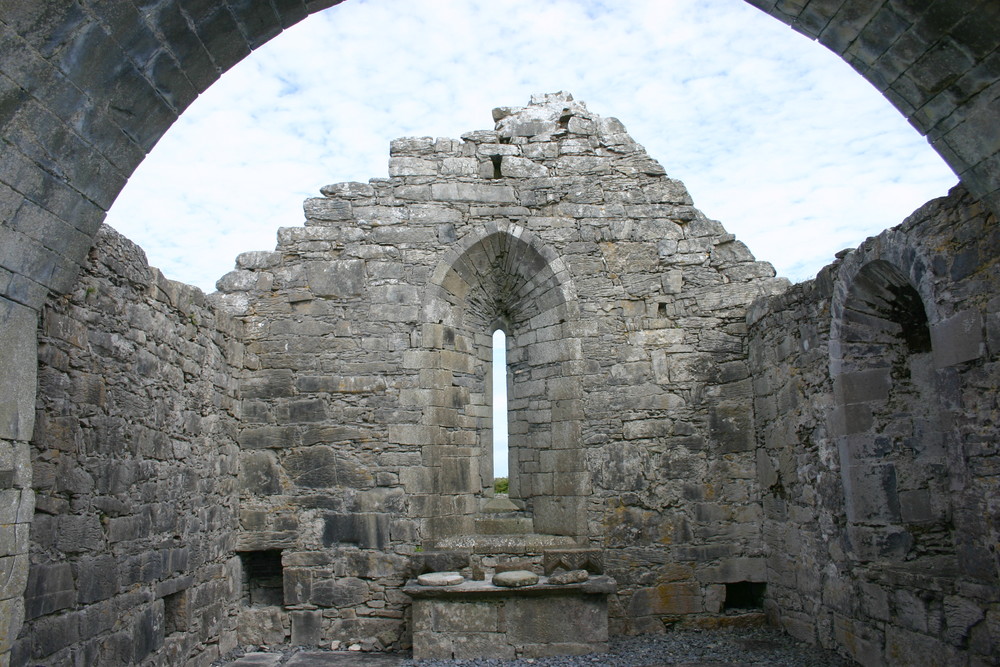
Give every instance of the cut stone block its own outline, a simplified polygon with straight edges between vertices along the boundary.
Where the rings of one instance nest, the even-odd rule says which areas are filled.
[[[417,579],[418,583],[423,586],[434,586],[438,587],[445,586],[452,586],[460,584],[464,581],[464,577],[456,572],[436,572],[418,575]]]

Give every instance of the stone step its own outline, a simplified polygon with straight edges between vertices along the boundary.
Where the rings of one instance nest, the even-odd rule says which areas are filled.
[[[520,507],[504,495],[497,495],[487,500],[482,508],[482,512],[490,514],[499,513],[507,513],[520,511]]]
[[[500,513],[492,514],[488,517],[476,518],[474,522],[476,531],[480,535],[511,535],[516,534],[520,535],[533,533],[533,520],[522,513]]]

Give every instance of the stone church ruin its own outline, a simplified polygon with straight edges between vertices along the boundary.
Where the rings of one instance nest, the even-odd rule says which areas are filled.
[[[0,665],[207,665],[243,642],[354,643],[367,651],[405,647],[437,654],[537,654],[600,649],[607,636],[761,622],[870,664],[990,665],[1000,656],[998,574],[997,364],[1000,336],[996,214],[1000,211],[1000,7],[986,0],[748,1],[839,56],[886,97],[957,173],[961,185],[837,259],[810,281],[790,286],[695,208],[684,190],[611,119],[600,119],[566,96],[542,97],[523,109],[498,110],[495,128],[455,139],[394,141],[388,178],[331,186],[307,202],[305,226],[281,230],[275,252],[245,253],[212,297],[163,277],[136,246],[100,223],[130,174],[192,100],[253,49],[335,0],[156,0],[109,2],[7,2],[0,10],[0,465]],[[508,499],[491,496],[489,334],[497,327],[508,333],[511,490]],[[575,605],[590,622],[554,638],[531,623],[553,600]],[[495,573],[530,572],[541,583],[521,589],[486,588]],[[418,576],[457,571],[464,580],[453,592],[419,584]]]
[[[10,652],[10,664],[206,664],[242,644],[356,645],[365,650],[414,649],[416,657],[531,656],[601,650],[609,636],[770,622],[803,640],[832,647],[865,664],[995,664],[1000,638],[996,551],[996,357],[999,344],[995,216],[960,186],[824,269],[815,280],[792,286],[694,205],[689,195],[613,118],[601,118],[563,93],[535,97],[527,107],[494,109],[495,129],[470,132],[457,139],[403,138],[390,145],[389,178],[331,185],[305,203],[305,225],[280,229],[275,251],[243,253],[212,295],[164,278],[131,242],[104,226],[73,290],[47,299],[38,331],[38,393],[34,437],[14,470],[31,469],[34,500],[28,554],[13,561],[26,577],[22,628]],[[510,491],[506,499],[493,493],[491,333],[507,333]],[[498,590],[491,577],[514,569],[545,576],[583,571],[581,583]],[[421,587],[415,578],[429,572],[458,572],[466,583],[454,588]],[[539,624],[554,608],[575,610],[566,623]]]

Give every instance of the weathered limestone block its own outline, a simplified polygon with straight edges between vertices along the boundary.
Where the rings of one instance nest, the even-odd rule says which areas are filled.
[[[303,209],[306,219],[310,221],[335,222],[339,222],[351,220],[353,216],[352,206],[349,201],[328,198],[310,198],[304,201]]]
[[[382,549],[390,542],[389,529],[389,515],[368,513],[355,513],[353,514],[329,514],[324,517],[324,525],[322,539],[324,546],[331,546],[338,543],[347,544],[355,544],[362,548],[373,548]]]
[[[13,556],[0,557],[0,579],[3,583],[0,587],[0,600],[16,598],[20,599],[25,591],[28,579],[29,569],[28,554],[21,554]]]
[[[245,451],[240,453],[240,470],[239,477],[241,486],[244,491],[251,494],[263,496],[281,493],[282,488],[279,468],[275,457],[272,452],[262,451]]]
[[[977,310],[959,312],[947,319],[933,325],[930,330],[936,367],[942,368],[979,358],[984,353],[983,323],[981,313]]]
[[[638,589],[632,596],[630,603],[630,613],[634,616],[688,614],[697,613],[703,611],[703,601],[701,587],[695,583],[669,583],[654,587]]]
[[[548,169],[543,165],[535,162],[529,159],[508,155],[503,156],[500,167],[500,173],[502,177],[521,178],[534,178],[545,177],[549,175]]]
[[[11,389],[4,393],[4,401],[0,403],[0,439],[13,440],[29,440],[32,435],[35,411],[32,402],[36,383],[37,337],[35,333],[39,317],[35,311],[5,299],[0,299],[0,334],[7,343],[0,352],[0,384]]]
[[[416,176],[437,175],[437,162],[413,157],[392,157],[389,161],[389,176]]]
[[[90,552],[96,550],[104,541],[104,532],[100,520],[96,515],[64,515],[59,518],[56,545],[61,551],[72,553]],[[133,521],[137,533],[130,535],[130,538],[146,530],[145,521]],[[113,530],[109,530],[108,539],[113,540],[120,538],[124,539],[124,536],[115,536]]]
[[[293,448],[300,444],[301,436],[297,428],[266,426],[262,427],[244,429],[240,434],[239,441],[240,446],[245,449],[286,448]],[[266,395],[265,391],[260,394]]]
[[[349,182],[325,185],[321,189],[321,193],[328,197],[348,200],[365,199],[370,198],[375,196],[375,190],[373,186],[367,183]]]
[[[745,403],[720,403],[713,406],[710,411],[710,429],[713,440],[717,443],[723,453],[745,452],[751,451],[754,447],[752,416],[748,412]]]
[[[500,204],[513,204],[517,202],[514,190],[510,186],[502,185],[497,186],[468,183],[436,183],[431,185],[432,195],[435,200],[447,202],[453,201],[476,202]]]
[[[766,562],[761,558],[741,557],[743,558],[732,558],[723,560],[719,565],[701,568],[697,572],[698,580],[706,583],[737,582],[745,581],[750,582],[763,582],[767,581],[766,568]]]
[[[306,271],[311,292],[317,296],[324,297],[340,297],[355,296],[361,294],[366,284],[365,265],[364,260],[336,260],[329,262],[311,262],[306,265]]]
[[[368,601],[370,597],[369,587],[363,580],[352,577],[344,577],[318,580],[314,579],[312,583],[311,596],[305,601],[322,607],[345,608],[356,606]]]
[[[109,598],[118,592],[119,586],[117,560],[110,556],[101,556],[103,557],[81,559],[76,568],[75,575],[78,583],[77,600],[81,603],[90,603]]]
[[[41,565],[31,568],[28,578],[25,593],[25,618],[30,619],[45,615],[74,605],[77,598],[72,568],[67,562],[62,564]]]
[[[354,489],[362,489],[372,486],[373,478],[371,474],[361,462],[349,456],[338,454],[334,448],[318,445],[296,450],[283,457],[281,465],[290,482],[299,486],[313,488],[328,488],[336,486],[342,486]]]
[[[441,164],[441,175],[446,176],[474,176],[478,174],[480,162],[476,158],[462,157],[444,158]]]
[[[287,614],[277,607],[251,607],[240,610],[238,624],[238,633],[240,645],[259,645],[272,646],[284,643],[287,633],[285,627]]]
[[[527,658],[548,655],[580,654],[608,650],[607,595],[615,590],[613,581],[604,576],[587,582],[555,586],[542,585],[524,589],[498,588],[486,582],[468,582],[452,587],[422,587],[411,581],[403,590],[413,598],[413,649],[415,659],[461,658],[466,659],[501,656]]]
[[[299,646],[320,646],[322,642],[322,611],[317,610],[313,611],[289,611],[290,627],[290,640],[292,645]]]
[[[430,137],[404,137],[395,139],[390,142],[390,156],[407,155],[426,155],[434,152],[434,140]]]
[[[286,369],[274,369],[272,370],[260,371],[241,380],[240,387],[242,397],[246,399],[259,398],[269,399],[281,396],[293,396],[293,375],[291,371]]]

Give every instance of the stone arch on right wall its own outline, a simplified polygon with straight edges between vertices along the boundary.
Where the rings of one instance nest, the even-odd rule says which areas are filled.
[[[939,572],[954,571],[954,528],[950,494],[962,484],[961,456],[955,456],[957,441],[950,426],[941,375],[935,369],[930,323],[938,321],[925,260],[901,237],[889,246],[881,238],[872,240],[846,259],[832,305],[830,360],[835,402],[831,429],[839,453],[841,477],[844,489],[849,557],[858,562],[921,562]]]

